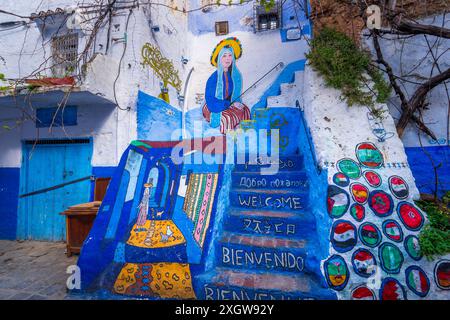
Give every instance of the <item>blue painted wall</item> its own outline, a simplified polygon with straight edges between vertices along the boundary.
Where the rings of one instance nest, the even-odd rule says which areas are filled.
[[[17,228],[17,220],[18,202],[20,179],[20,168],[0,168],[0,215],[2,222],[0,225],[0,239],[4,239],[13,240],[17,238],[16,230]],[[98,178],[103,177],[112,177],[117,167],[92,167],[92,175]],[[90,197],[89,201],[93,201],[94,195],[94,182],[91,182]]]
[[[19,192],[20,170],[19,168],[0,168],[0,216],[1,220],[0,227],[0,239],[16,239],[17,218],[18,196]]]
[[[181,132],[173,138],[172,135],[174,131],[181,128],[181,111],[175,108],[161,99],[149,95],[141,91],[138,92],[137,109],[137,138],[141,140],[162,141],[178,140],[181,136]]]
[[[438,195],[442,196],[446,191],[450,190],[450,146],[438,146],[436,147],[424,147],[426,148],[415,147],[405,148],[409,164],[415,179],[417,187],[421,193],[426,193],[433,194],[435,190],[435,176],[432,162],[436,166],[442,163],[442,165],[437,171],[439,180],[438,189]]]
[[[96,178],[112,178],[113,175],[116,169],[116,167],[112,167],[107,166],[103,167],[93,167],[92,170],[92,175]],[[94,197],[95,183],[95,181],[91,181],[90,201],[93,201]]]

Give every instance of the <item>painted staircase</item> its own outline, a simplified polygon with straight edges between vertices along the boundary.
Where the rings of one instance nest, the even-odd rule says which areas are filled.
[[[231,190],[229,194],[230,205],[224,216],[218,239],[214,246],[214,260],[213,267],[197,279],[197,297],[201,299],[267,300],[274,299],[335,299],[334,295],[321,280],[320,263],[315,250],[319,244],[316,228],[316,222],[311,210],[309,181],[303,155],[299,151],[297,138],[300,133],[300,110],[296,107],[303,85],[303,72],[294,67],[290,74],[281,75],[283,80],[292,79],[287,83],[279,83],[279,90],[271,87],[264,96],[266,105],[260,103],[252,112],[252,120],[242,123],[241,127],[244,131],[250,128],[259,129],[280,129],[280,147],[279,171],[273,175],[261,173],[261,168],[267,168],[271,165],[263,158],[243,164],[236,164],[231,174]]]

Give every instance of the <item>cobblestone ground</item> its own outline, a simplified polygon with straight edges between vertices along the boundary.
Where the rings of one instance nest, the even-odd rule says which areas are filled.
[[[65,256],[65,243],[46,242],[34,241],[12,241],[0,240],[0,300],[55,300],[64,299],[66,295],[66,281],[69,275],[66,272],[67,266],[76,264],[77,256],[73,256],[69,258]]]

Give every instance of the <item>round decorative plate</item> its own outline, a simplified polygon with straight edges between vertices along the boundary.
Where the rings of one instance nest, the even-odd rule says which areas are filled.
[[[369,191],[367,187],[360,183],[352,183],[350,186],[350,190],[353,198],[354,200],[355,201],[361,204],[362,204],[366,203],[368,199]]]
[[[375,190],[371,192],[370,191],[368,203],[370,208],[375,214],[376,215],[380,217],[386,217],[392,214],[394,207],[394,205],[393,200],[391,196],[385,192],[381,190]]]
[[[407,184],[404,179],[398,176],[391,176],[388,180],[389,187],[392,193],[396,198],[401,199],[405,199],[408,197],[409,193],[409,188]]]
[[[357,241],[357,233],[356,228],[351,222],[344,220],[337,220],[333,225],[331,233],[331,241],[333,246],[335,250],[341,253],[349,251],[356,245]]]
[[[356,146],[356,156],[358,160],[363,166],[371,168],[380,168],[384,162],[382,153],[379,150],[374,144],[365,142],[366,143],[361,143]]]
[[[358,231],[360,240],[361,240],[363,244],[369,247],[375,247],[379,245],[382,239],[381,233],[377,227],[372,223],[368,222],[361,224]]]
[[[421,297],[425,297],[428,293],[430,288],[430,282],[424,271],[420,267],[416,266],[409,266],[405,271],[405,280],[407,285],[410,290],[416,294]]]
[[[361,175],[361,170],[359,164],[353,160],[348,158],[340,159],[337,163],[337,167],[341,172],[345,174],[351,179],[358,179]]]
[[[441,260],[436,264],[434,272],[435,280],[436,283],[439,288],[445,290],[450,290],[450,260]]]
[[[401,284],[396,279],[388,277],[384,279],[381,285],[379,296],[380,296],[380,300],[406,300],[406,294],[405,290]]]
[[[404,261],[403,255],[398,247],[391,243],[385,241],[379,248],[379,258],[380,264],[383,270],[388,273],[395,274],[399,273],[402,265]]]
[[[360,222],[364,220],[365,216],[365,209],[363,205],[356,203],[351,206],[350,211],[351,216],[357,221]]]
[[[389,239],[396,242],[401,242],[403,239],[403,232],[401,227],[397,221],[393,220],[388,220],[384,221],[382,226],[384,235]]]
[[[351,300],[375,300],[375,293],[365,285],[360,285],[351,291]]]
[[[412,204],[407,202],[400,202],[397,207],[397,212],[401,221],[407,229],[414,231],[419,230],[423,226],[424,222],[424,217],[420,211]]]
[[[416,236],[412,235],[408,235],[405,239],[404,244],[405,250],[411,258],[417,261],[421,259],[423,255],[421,254],[419,240]]]
[[[368,278],[376,272],[376,260],[373,254],[369,250],[365,249],[358,249],[353,253],[352,258],[352,263],[354,271],[360,276]]]
[[[367,182],[370,186],[376,188],[382,185],[382,179],[380,175],[374,171],[370,170],[367,170],[363,172],[363,176]]]
[[[336,186],[330,185],[332,186],[328,186],[327,195],[327,210],[330,217],[334,218],[338,218],[344,215],[348,209],[350,202],[350,197],[346,191]]]
[[[349,279],[350,274],[347,265],[345,261],[340,255],[334,255],[327,259],[324,264],[324,268],[326,279],[330,287],[335,290],[339,291],[345,288]]]
[[[337,172],[333,177],[333,181],[337,186],[342,187],[347,187],[349,184],[349,180],[348,176],[341,172]]]

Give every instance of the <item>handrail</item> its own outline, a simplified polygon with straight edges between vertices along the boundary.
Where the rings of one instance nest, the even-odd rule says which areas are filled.
[[[230,105],[237,101],[240,98],[248,91],[253,88],[255,88],[258,83],[270,73],[274,70],[281,66],[281,69],[284,65],[284,63],[280,61],[273,67],[262,76],[245,90],[245,91],[241,93],[241,95],[231,102]]]
[[[50,191],[72,184],[87,180],[91,180],[91,181],[95,180],[95,176],[91,176],[88,176],[74,180],[64,183],[60,184],[50,187],[38,190],[28,193],[20,195],[19,194],[19,198],[22,198]]]
[[[314,165],[319,175],[321,173],[322,169],[317,160],[314,147],[312,144],[312,137],[308,127],[304,118],[304,114],[302,109],[301,108],[300,103],[297,99],[296,102],[296,106],[299,110],[301,114],[301,118],[305,132],[308,142],[311,153],[313,159]]]

